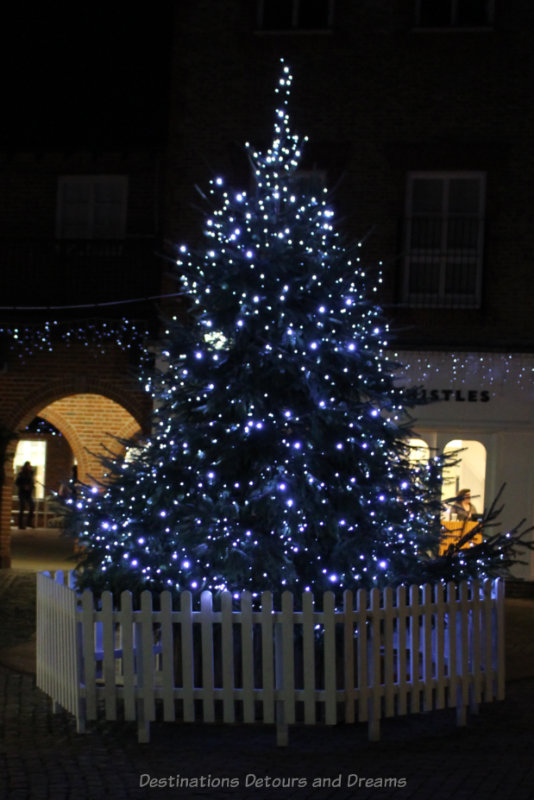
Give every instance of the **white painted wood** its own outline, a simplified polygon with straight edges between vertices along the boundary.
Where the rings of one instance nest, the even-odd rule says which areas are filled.
[[[276,739],[277,746],[287,746],[288,742],[288,725],[286,717],[286,709],[285,700],[283,692],[284,688],[284,676],[285,672],[284,651],[284,644],[283,629],[280,620],[277,620],[274,629],[274,646],[275,668],[275,699]]]
[[[258,615],[258,619],[261,625],[262,674],[263,682],[261,697],[263,704],[263,719],[266,724],[273,724],[275,720],[275,691],[276,681],[274,661],[274,625],[275,619],[272,593],[264,592],[261,597],[261,610]]]
[[[172,596],[170,592],[166,591],[161,594],[160,599],[161,608],[160,613],[161,659],[161,671],[160,675],[161,683],[161,692],[163,700],[163,719],[167,722],[171,722],[175,720],[176,716],[175,712],[174,689],[174,647],[173,624],[173,613]]]
[[[143,718],[145,727],[155,719],[154,666],[154,660],[153,609],[152,596],[150,592],[145,590],[141,594],[141,608],[137,617],[139,621],[138,630],[138,638],[136,638],[137,658],[137,663],[140,674],[139,684]]]
[[[139,655],[135,651],[134,632],[134,617],[132,596],[130,592],[125,591],[121,594],[120,603],[121,637],[122,651],[122,671],[123,687],[124,719],[132,722],[136,717],[136,659]]]
[[[484,699],[488,701],[493,699],[495,695],[494,688],[493,638],[493,583],[489,580],[485,580],[483,586],[484,590],[483,609],[483,618],[481,624],[482,668],[484,672]]]
[[[466,708],[470,701],[470,678],[469,673],[470,669],[469,656],[469,614],[470,610],[469,605],[469,587],[466,581],[460,584],[460,612],[458,615],[458,626],[460,631],[459,640],[459,645],[461,652],[459,670],[461,677],[461,705]]]
[[[398,675],[397,682],[398,688],[397,695],[398,699],[397,708],[397,714],[402,715],[407,714],[408,702],[408,658],[407,639],[408,611],[406,601],[407,588],[403,586],[397,588],[396,596],[397,620],[397,667]]]
[[[479,581],[473,581],[471,588],[472,595],[469,627],[470,665],[470,669],[472,677],[471,698],[471,711],[477,711],[482,698],[483,675],[481,667],[481,630],[482,626],[481,613],[481,599],[482,587]]]
[[[215,722],[214,691],[213,634],[213,599],[210,592],[204,591],[201,595],[201,610],[198,615],[201,626],[202,673],[202,690],[201,694],[203,702],[203,713],[204,721],[211,723]]]
[[[117,610],[109,593],[103,593],[100,609],[88,590],[80,598],[72,587],[71,576],[60,574],[54,578],[38,575],[37,660],[37,685],[51,697],[55,708],[63,707],[75,715],[78,731],[85,730],[85,719],[115,719],[120,705],[126,719],[136,720],[140,742],[148,740],[157,702],[163,705],[163,719],[212,722],[216,719],[215,699],[222,699],[223,722],[236,720],[236,704],[241,702],[245,722],[277,723],[277,744],[287,744],[289,726],[296,721],[296,703],[303,700],[305,725],[317,723],[317,707],[323,706],[325,723],[368,721],[370,739],[379,737],[381,717],[433,708],[456,707],[458,724],[465,723],[467,706],[476,709],[480,700],[500,699],[504,692],[504,589],[502,581],[453,585],[391,590],[358,591],[355,606],[352,593],[345,592],[343,608],[336,610],[333,593],[324,594],[320,611],[316,611],[312,593],[303,593],[302,610],[296,611],[292,593],[284,592],[280,610],[274,610],[272,595],[266,592],[258,600],[245,592],[237,605],[229,593],[221,595],[221,611],[214,611],[211,593],[202,593],[199,611],[193,609],[191,593],[181,593],[176,611],[170,593],[163,592],[154,611],[151,593],[142,593],[140,610],[133,610],[131,594],[123,593]],[[319,652],[325,686],[314,684]],[[295,685],[295,658],[302,660],[302,684]],[[336,625],[342,626],[344,647],[337,652]],[[201,683],[195,685],[195,658],[201,658],[202,667],[196,671]],[[242,686],[236,684],[237,667],[242,675]],[[240,650],[233,650],[236,630]],[[200,626],[200,636],[195,635],[193,626]]]
[[[97,645],[95,637],[94,600],[91,590],[86,589],[83,593],[81,599],[81,617],[80,622],[82,629],[82,655],[83,661],[82,676],[85,692],[86,715],[88,720],[97,720],[97,694],[96,671],[96,657]]]
[[[234,700],[235,688],[235,679],[234,650],[233,643],[234,639],[233,620],[234,615],[233,608],[233,599],[230,592],[224,592],[221,597],[222,631],[222,676],[223,686],[222,690],[223,700],[223,720],[226,724],[235,722],[235,704]]]
[[[366,590],[358,590],[357,594],[356,615],[356,631],[358,646],[357,656],[358,674],[358,685],[359,689],[358,696],[358,720],[361,722],[367,721],[369,717],[368,712],[369,692],[368,683],[368,642],[367,619],[367,594]]]
[[[450,672],[448,704],[451,707],[456,708],[457,704],[459,682],[457,668],[458,670],[458,661],[456,644],[457,640],[456,624],[457,620],[457,612],[456,585],[450,582],[447,585],[447,647],[449,668]]]
[[[326,592],[323,597],[324,644],[325,701],[325,723],[328,725],[335,725],[337,721],[337,697],[336,654],[335,625],[336,616],[335,611],[335,599],[332,592]]]
[[[383,593],[383,620],[384,636],[383,647],[384,669],[384,715],[391,718],[394,714],[395,687],[394,674],[394,630],[395,610],[393,604],[393,591],[391,587],[387,587]]]
[[[445,651],[445,629],[446,605],[443,585],[439,583],[434,587],[436,608],[435,621],[435,628],[433,632],[433,660],[436,678],[436,699],[435,708],[440,709],[445,709],[446,688],[449,682],[449,678],[446,672],[448,666],[448,662]]]
[[[314,598],[312,592],[304,592],[302,598],[302,643],[304,719],[304,724],[316,724],[316,665],[315,654],[316,650],[315,639],[315,621]]]
[[[355,630],[354,596],[352,591],[345,591],[343,602],[344,640],[344,679],[345,723],[350,724],[355,722],[355,705],[358,694],[357,687],[355,652],[355,641],[356,637]]]
[[[422,675],[424,686],[423,696],[424,710],[429,712],[433,707],[433,668],[432,649],[433,605],[432,588],[430,584],[425,584],[422,588],[423,595],[422,610],[422,623],[421,627],[422,641],[421,651],[422,655]]]
[[[53,708],[62,707],[72,713],[76,718],[78,730],[84,727],[82,717],[84,713],[80,671],[76,608],[77,602],[76,595],[64,582],[64,577],[62,573],[56,581],[44,575],[37,576],[37,590],[38,602],[36,639],[37,643],[37,662],[36,667],[37,685],[51,697]]]
[[[380,737],[380,726],[382,695],[383,690],[381,676],[381,647],[382,643],[381,630],[382,611],[380,591],[376,587],[370,592],[369,657],[369,739],[376,742]]]
[[[290,725],[295,723],[295,700],[294,677],[294,649],[293,645],[294,639],[294,627],[293,608],[294,600],[293,595],[287,591],[282,593],[282,612],[280,616],[282,635],[283,659],[283,679],[280,693],[283,703],[285,724]]]
[[[182,651],[182,661],[183,689],[182,693],[184,721],[189,722],[195,721],[194,691],[194,661],[192,596],[189,591],[181,592],[180,599],[181,643]]]
[[[409,618],[410,623],[409,627],[410,667],[410,713],[420,713],[420,698],[422,686],[420,671],[420,629],[421,621],[420,617],[419,586],[411,586],[409,592],[409,600],[411,611]]]
[[[104,691],[106,718],[112,720],[117,718],[116,696],[115,691],[116,682],[115,669],[115,636],[113,616],[113,599],[110,592],[105,592],[102,594],[101,607],[101,611],[98,618],[102,625],[102,635],[103,669],[102,676],[104,687]]]
[[[241,594],[241,639],[243,682],[243,688],[242,692],[243,700],[243,713],[245,722],[255,722],[254,691],[254,670],[253,647],[252,608],[252,595],[248,592]]]

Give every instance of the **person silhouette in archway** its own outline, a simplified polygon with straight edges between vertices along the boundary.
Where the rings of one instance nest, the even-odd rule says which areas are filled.
[[[19,472],[15,482],[17,487],[19,500],[19,516],[18,525],[19,529],[23,529],[34,526],[35,503],[34,498],[34,470],[29,461],[26,461]],[[27,508],[28,510],[26,524],[24,524],[24,515]]]

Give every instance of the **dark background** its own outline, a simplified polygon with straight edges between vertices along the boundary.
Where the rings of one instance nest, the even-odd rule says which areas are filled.
[[[160,139],[166,122],[169,54],[171,33],[171,0],[159,0],[149,3],[126,3],[109,1],[88,4],[17,2],[1,12],[2,27],[0,63],[3,105],[0,147],[38,147],[110,144],[132,143],[143,144]]]

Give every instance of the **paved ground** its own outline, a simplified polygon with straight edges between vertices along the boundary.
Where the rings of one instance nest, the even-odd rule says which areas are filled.
[[[11,546],[12,568],[18,570],[41,571],[47,569],[55,570],[60,569],[72,569],[73,563],[73,544],[72,540],[62,535],[61,531],[56,528],[38,528],[21,530],[12,529]]]
[[[103,723],[93,724],[86,735],[76,735],[71,717],[62,712],[52,716],[49,699],[35,688],[32,597],[35,575],[25,570],[1,570],[0,579],[0,800],[90,800],[144,798],[183,798],[208,797],[237,800],[278,798],[349,800],[393,798],[400,800],[509,798],[527,800],[534,797],[534,599],[507,600],[507,700],[482,707],[479,715],[470,717],[467,728],[456,729],[454,712],[447,711],[385,721],[381,743],[368,743],[366,726],[292,729],[288,748],[276,748],[273,728],[241,726],[229,727],[152,724],[150,745],[138,745],[133,724]],[[159,786],[144,786],[150,779],[160,781]]]
[[[108,723],[92,727],[89,733],[78,737],[66,713],[51,717],[47,698],[35,689],[31,677],[0,669],[0,698],[4,706],[3,737],[0,747],[0,797],[8,800],[77,798],[91,800],[134,798],[181,798],[210,797],[235,800],[273,798],[337,798],[394,798],[475,800],[491,798],[526,800],[534,796],[533,746],[534,681],[520,681],[510,686],[508,698],[503,704],[486,706],[466,729],[457,730],[450,713],[387,721],[381,743],[368,744],[364,728],[294,729],[288,749],[275,748],[273,730],[264,728],[153,725],[150,745],[138,745],[132,726]],[[302,787],[263,789],[259,780],[267,778],[305,783]],[[145,775],[168,783],[160,788],[141,788]],[[188,788],[170,788],[170,779],[178,775],[189,780]],[[377,788],[380,779],[395,778],[403,788]],[[375,786],[351,787],[355,775],[375,781]],[[341,785],[324,788],[313,787],[313,781],[331,778]],[[216,783],[224,779],[239,784],[234,788],[219,788]],[[203,778],[207,788],[199,787]]]

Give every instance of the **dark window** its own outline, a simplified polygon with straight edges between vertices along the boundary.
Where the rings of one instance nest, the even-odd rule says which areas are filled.
[[[329,27],[329,0],[300,0],[299,5],[298,17],[297,22],[299,27],[303,29],[319,29]]]
[[[259,0],[258,13],[259,27],[264,30],[323,30],[331,28],[333,5],[333,0]]]
[[[416,0],[416,26],[426,28],[465,28],[488,27],[493,24],[493,0]]]
[[[58,181],[56,228],[57,238],[68,239],[115,239],[124,237],[125,230],[128,181],[126,176],[114,175],[75,175],[71,176],[61,176]]]
[[[404,301],[411,305],[423,305],[457,307],[477,307],[480,301],[485,191],[485,177],[483,173],[413,173],[408,179],[406,207],[405,238]]]
[[[293,3],[289,0],[263,0],[263,8],[262,27],[266,29],[289,29],[293,27]]]
[[[485,26],[491,24],[490,13],[490,3],[486,0],[463,0],[458,3],[456,14],[456,24],[460,26]]]
[[[451,25],[451,0],[420,0],[420,6],[417,24],[424,27],[439,27]]]
[[[315,168],[307,170],[297,170],[292,177],[291,184],[292,189],[297,195],[302,196],[316,195],[318,196],[322,194],[326,185],[326,171]]]

